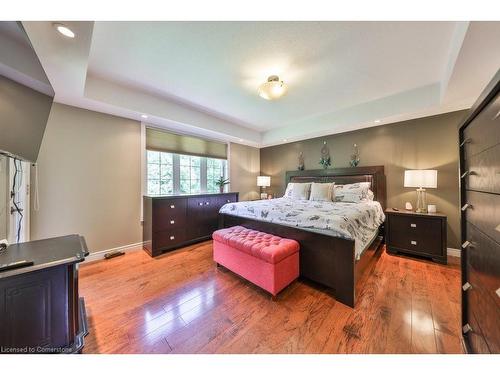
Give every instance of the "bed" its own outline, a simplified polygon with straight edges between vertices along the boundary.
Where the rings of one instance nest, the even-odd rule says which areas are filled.
[[[347,184],[359,182],[369,182],[374,195],[374,202],[365,204],[333,203],[327,205],[323,203],[302,201],[290,202],[289,198],[281,198],[268,201],[242,202],[238,205],[230,204],[224,206],[219,214],[221,227],[228,227],[238,225],[297,240],[301,244],[300,257],[300,276],[330,288],[337,300],[351,307],[355,307],[357,282],[365,270],[378,256],[378,246],[369,246],[381,235],[383,241],[383,212],[386,207],[386,185],[383,165],[372,167],[338,168],[324,170],[290,171],[286,173],[286,182],[334,182],[338,184]],[[333,225],[327,218],[328,212],[335,208],[340,211],[332,217],[340,218],[344,216],[355,228],[348,231],[339,230],[338,225]],[[375,221],[378,216],[380,225],[378,230],[363,230],[363,225],[368,211]],[[314,222],[305,223],[300,217],[301,212],[309,218],[314,217]],[[298,215],[290,215],[290,212],[298,212]],[[356,234],[357,229],[360,233]]]

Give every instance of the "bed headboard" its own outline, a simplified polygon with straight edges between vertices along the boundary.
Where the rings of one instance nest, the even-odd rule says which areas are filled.
[[[386,180],[384,172],[384,166],[369,166],[367,167],[335,168],[328,169],[295,171],[286,171],[286,183],[291,182],[334,182],[338,184],[346,184],[360,182],[371,182],[371,189],[374,194],[374,200],[379,201],[383,209],[386,210]]]

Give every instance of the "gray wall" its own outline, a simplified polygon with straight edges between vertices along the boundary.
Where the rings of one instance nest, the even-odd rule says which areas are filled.
[[[234,192],[239,192],[239,200],[242,201],[250,200],[259,198],[259,192],[257,185],[257,177],[260,171],[260,149],[240,144],[230,143],[229,148],[230,190]]]
[[[38,158],[39,201],[40,207],[39,211],[34,211],[32,201],[31,234],[33,240],[55,236],[76,233],[83,235],[91,252],[142,242],[142,231],[140,223],[140,127],[138,122],[95,112],[59,104],[54,104],[51,111]]]
[[[330,154],[333,158],[333,167],[347,167],[352,153],[352,144],[357,143],[360,150],[361,166],[384,165],[387,182],[388,207],[403,207],[406,200],[416,205],[415,189],[403,187],[404,169],[438,169],[438,189],[427,189],[427,204],[436,204],[438,210],[448,215],[448,247],[459,248],[460,229],[459,222],[458,149],[458,124],[465,114],[465,110],[446,114],[364,129],[356,131],[265,148],[261,149],[260,159],[261,165],[261,174],[271,176],[271,189],[275,194],[282,195],[285,188],[285,171],[297,169],[298,155],[301,150],[305,156],[305,169],[319,169],[320,150],[325,139],[330,150]]]
[[[46,95],[24,86],[2,76],[0,76],[0,149],[9,153],[30,161],[36,161],[47,120],[51,109],[52,101],[52,97]]]

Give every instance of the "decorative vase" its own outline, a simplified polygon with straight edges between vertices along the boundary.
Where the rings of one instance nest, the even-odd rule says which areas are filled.
[[[224,193],[224,186],[219,186],[219,190],[221,194]]]

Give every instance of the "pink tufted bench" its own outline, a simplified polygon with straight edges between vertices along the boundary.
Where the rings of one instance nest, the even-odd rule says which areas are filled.
[[[213,233],[213,254],[215,262],[225,267],[264,289],[275,296],[299,276],[299,245],[297,241],[283,238],[262,232],[248,229],[241,226],[236,226],[218,230]]]

